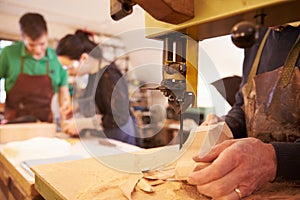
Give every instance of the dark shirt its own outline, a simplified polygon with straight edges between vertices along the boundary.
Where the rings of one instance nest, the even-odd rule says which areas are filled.
[[[271,71],[284,65],[284,63],[291,48],[299,35],[300,30],[300,26],[296,27],[288,26],[279,31],[271,30],[262,53],[262,54],[258,68],[257,75],[266,72]],[[241,90],[242,86],[246,83],[260,43],[267,29],[263,27],[260,31],[260,36],[258,41],[251,48],[245,49],[245,54],[243,66],[243,73],[242,80],[239,92],[236,95],[236,103],[225,117],[226,122],[232,131],[235,138],[247,137],[246,127],[244,113],[241,107],[244,105],[243,96]],[[300,161],[299,157],[300,149],[300,143],[272,143],[275,149],[277,158],[277,172],[276,177],[279,178],[291,180],[291,179],[300,180]],[[299,57],[295,66],[300,67],[300,61]]]
[[[80,85],[80,81],[77,80],[76,88],[77,89],[73,90],[73,102],[74,100],[77,104],[78,108],[77,112],[81,115],[80,116],[88,117],[92,117],[96,114],[95,105],[95,93],[97,85],[97,82],[99,78],[100,74],[97,72],[98,73],[88,74],[88,79],[83,82],[87,82],[86,88],[82,89],[77,85]]]
[[[272,144],[275,150],[277,159],[277,163],[276,180],[300,180],[300,162],[299,158],[300,150],[300,142],[290,143],[286,142],[276,143],[272,143]]]
[[[99,112],[103,115],[102,119],[103,129],[112,129],[117,128],[124,125],[128,120],[130,115],[128,89],[127,81],[115,64],[116,63],[111,63],[110,65],[100,70],[100,77],[96,91],[95,99],[97,108],[98,108]]]
[[[74,92],[74,96],[79,108],[78,110],[79,116],[82,115],[86,117],[91,117],[97,114],[102,114],[102,123],[103,131],[97,132],[97,134],[110,138],[136,145],[136,136],[138,136],[138,130],[135,123],[135,119],[130,110],[129,103],[128,87],[126,78],[120,71],[114,63],[111,64],[99,70],[97,73],[89,74],[88,79],[83,79],[79,81],[78,87],[83,83],[87,82],[85,89],[79,89]],[[106,135],[102,135],[103,132]]]

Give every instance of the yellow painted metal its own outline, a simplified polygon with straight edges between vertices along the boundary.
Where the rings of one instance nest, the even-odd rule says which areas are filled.
[[[155,38],[167,34],[170,30],[174,30],[184,32],[189,32],[189,36],[198,41],[204,39],[229,34],[233,25],[243,20],[255,21],[254,15],[264,13],[267,15],[265,19],[265,26],[271,26],[280,25],[286,23],[300,20],[300,16],[299,12],[300,2],[299,0],[195,0],[195,17],[192,19],[178,25],[174,25],[162,22],[155,19],[148,14],[146,14],[145,21],[147,28],[154,27],[160,29],[147,29],[146,34],[148,38]]]
[[[198,82],[197,84],[198,76],[198,42],[192,39],[193,38],[189,38],[187,39],[186,52],[186,84],[187,82],[186,88],[187,86],[186,91],[189,92],[193,92],[193,93],[195,96],[194,104],[193,107],[197,107],[197,88]]]

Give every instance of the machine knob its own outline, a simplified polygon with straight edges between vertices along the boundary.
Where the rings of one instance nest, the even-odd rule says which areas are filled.
[[[231,31],[231,37],[232,41],[237,47],[242,48],[249,48],[256,42],[257,38],[257,30],[256,25],[250,22],[246,21],[241,21],[243,22],[240,22],[233,27]]]
[[[116,20],[115,21],[119,20],[132,13],[133,11],[133,5],[136,5],[130,0],[111,0],[110,7],[110,11],[112,19]]]

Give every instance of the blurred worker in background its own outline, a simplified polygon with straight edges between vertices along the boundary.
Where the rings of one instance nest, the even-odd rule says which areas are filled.
[[[67,85],[67,72],[62,67],[58,60],[54,50],[48,46],[48,39],[46,22],[42,15],[35,13],[26,13],[20,18],[19,23],[23,42],[17,42],[3,49],[0,56],[0,77],[5,79],[5,88],[7,95],[5,106],[5,118],[10,122],[20,119],[24,119],[28,116],[37,120],[47,122],[52,122],[51,101],[54,93],[58,93],[59,97],[59,104],[62,110],[65,107],[70,106],[70,98]]]
[[[197,185],[198,191],[202,193],[217,199],[238,199],[247,196],[268,182],[280,180],[300,180],[300,162],[299,158],[300,144],[299,140],[300,136],[300,73],[299,69],[300,65],[299,57],[300,41],[299,32],[300,34],[300,25],[292,26],[288,25],[274,28],[261,28],[259,40],[250,48],[245,49],[245,55],[243,67],[243,77],[240,90],[236,96],[236,103],[225,117],[219,117],[213,114],[209,115],[203,125],[213,124],[224,120],[229,126],[235,138],[251,137],[249,138],[228,140],[214,147],[208,154],[194,157],[195,162],[213,162],[207,168],[193,172],[188,179],[189,183]]]
[[[114,62],[110,63],[109,65],[105,65],[100,47],[90,39],[91,35],[90,33],[79,30],[74,34],[67,35],[59,41],[56,51],[60,61],[67,68],[70,75],[77,75],[76,79],[88,74],[88,80],[85,88],[80,90],[80,85],[75,85],[74,95],[75,105],[74,107],[78,106],[74,112],[78,112],[85,117],[91,117],[96,114],[101,114],[101,124],[106,137],[122,141],[131,144],[136,144],[136,138],[137,130],[134,122],[134,118],[129,107],[129,99],[127,81],[119,70]],[[63,131],[71,135],[78,135],[83,128],[96,128],[94,127],[76,127],[76,120],[68,124],[63,125]]]

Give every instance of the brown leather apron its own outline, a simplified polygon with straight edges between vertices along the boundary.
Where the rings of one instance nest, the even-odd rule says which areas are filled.
[[[49,62],[47,59],[47,71],[46,75],[29,75],[23,73],[24,63],[24,58],[22,58],[21,63],[21,71],[12,89],[8,92],[5,104],[5,119],[12,120],[19,117],[26,116],[33,116],[41,121],[48,122],[52,122],[51,99],[52,101],[53,91],[52,82],[49,73]]]
[[[278,141],[294,141],[300,137],[300,73],[299,68],[295,67],[297,59],[299,55],[300,43],[300,34],[289,53],[284,65],[276,70],[271,71],[257,75],[256,74],[262,50],[265,44],[269,31],[269,29],[261,43],[248,78],[248,82],[243,86],[242,90],[244,98],[244,109],[248,136],[258,138],[265,142]]]

